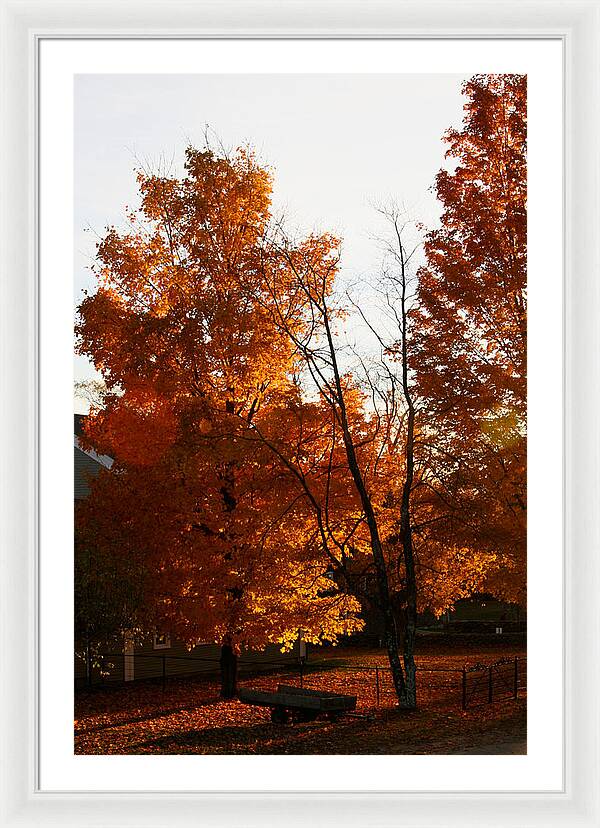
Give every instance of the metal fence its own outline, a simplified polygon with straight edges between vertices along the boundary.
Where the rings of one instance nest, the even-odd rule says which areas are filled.
[[[526,692],[527,684],[527,657],[517,657],[513,658],[505,658],[489,665],[478,664],[468,667],[463,667],[462,674],[462,709],[511,699],[516,700],[520,693]]]
[[[94,657],[94,667],[87,685],[102,686],[126,682],[133,678],[137,681],[149,681],[160,682],[164,689],[169,679],[194,678],[209,678],[218,676],[220,669],[220,659],[190,655],[179,655],[167,653],[102,653]],[[268,660],[238,659],[238,668],[240,675],[248,673],[258,673],[277,669],[298,671],[298,657],[283,657],[277,660]],[[81,686],[86,681],[80,676]]]
[[[515,657],[484,666],[480,664],[458,668],[426,666],[417,666],[417,699],[419,706],[426,706],[430,708],[443,707],[454,704],[464,710],[481,704],[513,700],[526,693],[526,657]],[[304,687],[357,695],[357,708],[373,709],[397,706],[397,699],[390,667],[386,665],[364,666],[329,665],[307,663],[291,670],[290,681]],[[258,689],[275,690],[279,677],[267,675],[261,677],[249,676],[240,680],[241,687],[250,684]]]
[[[357,710],[369,710],[381,708],[394,708],[397,704],[397,697],[393,683],[391,670],[388,665],[345,665],[309,662],[305,664],[299,664],[295,670],[290,670],[285,682],[312,689],[317,689],[344,694],[357,695]],[[449,701],[459,705],[461,697],[460,669],[451,668],[417,667],[417,691],[419,704],[430,707],[447,706]],[[282,674],[241,677],[240,686],[250,686],[259,689],[275,691]]]
[[[369,710],[397,706],[397,698],[389,665],[356,665],[338,664],[335,660],[314,662],[301,659],[265,661],[249,661],[239,658],[238,663],[238,687],[251,686],[256,689],[275,690],[280,682],[292,684],[303,687],[357,695],[357,709]],[[465,710],[481,705],[517,699],[527,691],[527,659],[523,656],[505,658],[488,665],[480,664],[458,667],[417,666],[417,693],[419,706],[443,707],[453,703]],[[216,696],[220,666],[219,659],[165,654],[107,654],[99,656],[99,674],[110,670],[110,683],[127,680],[128,659],[133,660],[135,676],[161,684],[164,691],[171,679],[196,679],[214,682]]]

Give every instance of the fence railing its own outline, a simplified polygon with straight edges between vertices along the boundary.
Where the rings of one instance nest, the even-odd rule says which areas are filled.
[[[527,665],[527,658],[516,656],[512,658],[504,658],[490,665],[478,664],[462,668],[462,709],[511,699],[518,700],[519,692],[526,690]]]
[[[390,665],[333,665],[323,668],[322,664],[305,666],[303,681],[308,686],[318,685],[324,689],[356,694],[358,706],[367,708],[394,707],[398,702]],[[449,696],[459,701],[458,693],[461,669],[455,668],[417,666],[417,692],[419,703],[426,703],[433,706],[447,702]]]
[[[167,653],[136,653],[110,652],[96,655],[92,681],[87,684],[101,684],[127,682],[130,676],[138,680],[161,680],[164,689],[168,678],[177,678],[218,675],[220,668],[220,661],[216,658],[188,655],[179,655]],[[292,657],[275,660],[264,660],[238,659],[238,669],[241,674],[279,669],[286,670],[291,668],[297,671],[299,659]]]
[[[394,706],[397,701],[390,665],[350,665],[324,661],[313,662],[302,659],[253,661],[240,658],[238,662],[238,684],[242,686],[251,680],[255,687],[266,690],[275,689],[283,674],[286,681],[305,687],[357,694],[359,708],[376,708]],[[460,667],[417,666],[417,690],[419,704],[434,706],[447,703],[451,697],[463,710],[485,704],[518,699],[526,691],[527,661],[525,655],[501,659],[489,665],[480,664]],[[128,660],[133,664],[139,661],[146,664],[146,670],[133,669],[137,678],[159,681],[165,691],[168,679],[203,677],[217,679],[221,665],[218,659],[187,655],[103,653],[99,656],[100,676],[107,673],[110,664],[113,670],[109,682],[126,681]]]

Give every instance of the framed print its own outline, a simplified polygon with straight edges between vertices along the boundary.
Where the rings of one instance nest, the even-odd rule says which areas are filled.
[[[3,314],[7,491],[3,519],[4,701],[3,824],[143,825],[319,823],[325,825],[599,825],[597,801],[598,584],[598,290],[598,89],[593,79],[600,34],[597,2],[487,5],[207,3],[139,5],[4,2]]]

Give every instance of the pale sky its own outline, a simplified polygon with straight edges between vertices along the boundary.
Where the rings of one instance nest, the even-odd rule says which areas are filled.
[[[272,74],[120,75],[77,75],[75,83],[75,271],[74,300],[77,307],[84,289],[92,291],[95,285],[89,266],[95,254],[95,244],[107,225],[122,226],[125,206],[138,207],[134,169],[142,163],[153,168],[166,160],[180,173],[186,145],[202,146],[206,124],[228,148],[249,142],[256,150],[260,160],[274,170],[274,211],[284,209],[292,229],[332,231],[343,238],[342,280],[354,283],[377,273],[382,254],[372,237],[384,229],[372,205],[392,198],[405,205],[412,218],[432,227],[440,216],[439,204],[430,190],[438,170],[444,165],[442,135],[451,126],[460,126],[464,101],[460,91],[463,75]],[[93,368],[83,357],[75,357],[75,380],[93,378]],[[86,407],[78,400],[77,411]]]

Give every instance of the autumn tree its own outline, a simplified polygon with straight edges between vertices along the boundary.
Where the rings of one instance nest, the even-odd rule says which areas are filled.
[[[431,528],[430,542],[440,544],[449,539],[459,547],[498,556],[486,586],[505,599],[522,601],[525,587],[526,478],[526,77],[518,75],[479,75],[464,83],[465,115],[461,130],[449,130],[444,138],[452,168],[439,171],[434,188],[443,208],[440,226],[425,235],[426,264],[419,270],[418,303],[413,312],[415,335],[413,362],[416,382],[428,408],[429,487],[440,518]]]
[[[335,294],[334,286],[339,264],[339,241],[324,236],[314,237],[305,245],[294,244],[279,226],[271,242],[280,252],[292,275],[292,290],[282,291],[280,283],[265,270],[265,284],[278,326],[301,356],[306,374],[326,412],[325,419],[333,423],[343,451],[343,465],[356,505],[357,522],[352,543],[338,549],[328,527],[330,504],[312,496],[310,479],[298,474],[298,467],[283,450],[275,450],[283,463],[298,475],[317,517],[324,549],[329,548],[333,572],[349,592],[359,595],[356,583],[352,578],[352,564],[364,556],[365,540],[376,580],[378,607],[383,620],[384,638],[394,686],[401,706],[410,709],[416,707],[416,669],[414,659],[414,643],[416,624],[416,584],[412,552],[409,504],[412,481],[412,434],[414,423],[406,371],[401,372],[400,387],[409,412],[407,442],[401,447],[407,478],[395,509],[389,507],[397,469],[389,461],[389,454],[397,450],[398,434],[392,437],[399,411],[393,401],[397,383],[382,393],[374,384],[370,390],[385,400],[386,410],[382,413],[376,408],[369,413],[365,394],[350,370],[344,370],[340,326],[348,310]],[[387,537],[396,521],[400,527],[404,581],[403,613],[406,621],[400,641],[393,596],[395,572],[390,572],[386,550]],[[357,540],[363,535],[362,551]],[[407,277],[403,269],[400,279]],[[402,649],[404,669],[400,659]]]
[[[495,563],[494,556],[489,554],[472,555],[447,536],[442,544],[432,537],[440,518],[438,506],[431,498],[427,418],[427,399],[421,396],[413,368],[418,282],[414,260],[420,244],[407,245],[410,224],[394,201],[378,209],[389,231],[377,240],[384,251],[381,268],[371,286],[371,312],[366,311],[359,299],[350,299],[353,310],[370,334],[372,342],[352,351],[355,363],[355,380],[363,390],[370,429],[352,430],[351,438],[360,449],[360,471],[368,488],[377,523],[387,577],[388,599],[396,629],[397,645],[402,655],[403,673],[399,696],[400,704],[408,709],[417,706],[417,682],[415,656],[418,613],[427,610],[439,614],[479,588]],[[335,364],[330,350],[338,350],[337,360],[343,359],[341,347],[332,341],[327,362]],[[365,457],[365,444],[370,446],[370,456]],[[377,601],[382,605],[380,584]]]
[[[222,695],[234,695],[237,652],[244,647],[261,648],[270,641],[289,648],[300,632],[308,642],[335,641],[339,634],[360,629],[358,600],[332,586],[314,528],[314,514],[296,480],[265,445],[246,438],[248,426],[265,427],[276,440],[278,427],[293,439],[293,424],[276,414],[282,409],[303,407],[296,376],[297,353],[293,343],[276,329],[270,292],[261,289],[266,271],[291,298],[289,264],[266,243],[270,219],[271,175],[248,150],[217,154],[209,147],[203,150],[187,149],[184,177],[138,174],[142,206],[128,215],[130,226],[125,233],[109,227],[98,247],[96,271],[100,287],[79,305],[78,350],[90,357],[105,383],[103,406],[90,417],[84,441],[115,460],[111,472],[99,475],[81,518],[83,524],[101,525],[104,539],[114,535],[113,554],[120,555],[120,538],[127,533],[127,555],[149,574],[145,582],[148,624],[160,624],[193,645],[200,641],[217,641],[222,647]],[[304,324],[296,313],[290,326]],[[327,240],[318,253],[327,257]]]
[[[384,639],[399,704],[408,710],[417,706],[415,651],[417,612],[431,608],[438,613],[478,587],[494,558],[486,554],[468,558],[463,548],[432,543],[426,529],[439,519],[429,496],[421,488],[426,477],[422,460],[414,455],[425,434],[417,422],[417,394],[410,362],[415,321],[411,315],[414,274],[397,212],[387,213],[393,230],[392,240],[387,246],[387,265],[377,288],[392,324],[387,336],[381,330],[381,318],[371,321],[357,302],[353,302],[335,290],[340,257],[338,240],[317,236],[300,245],[290,240],[283,227],[276,227],[269,246],[278,250],[293,275],[284,291],[275,274],[265,271],[265,287],[278,328],[292,342],[302,360],[305,386],[317,394],[321,420],[331,428],[331,439],[322,453],[313,453],[310,473],[306,472],[297,452],[291,451],[289,443],[272,440],[254,423],[247,429],[263,441],[298,480],[316,517],[322,546],[330,561],[332,575],[345,591],[364,601],[374,597],[361,588],[362,574],[375,574],[377,607],[383,623]],[[379,345],[379,358],[374,362],[358,349],[349,361],[343,335],[352,305]],[[354,515],[354,528],[340,540],[331,529],[331,514],[336,522],[340,515]],[[347,502],[343,508],[333,504],[330,493],[333,489],[347,491]]]

